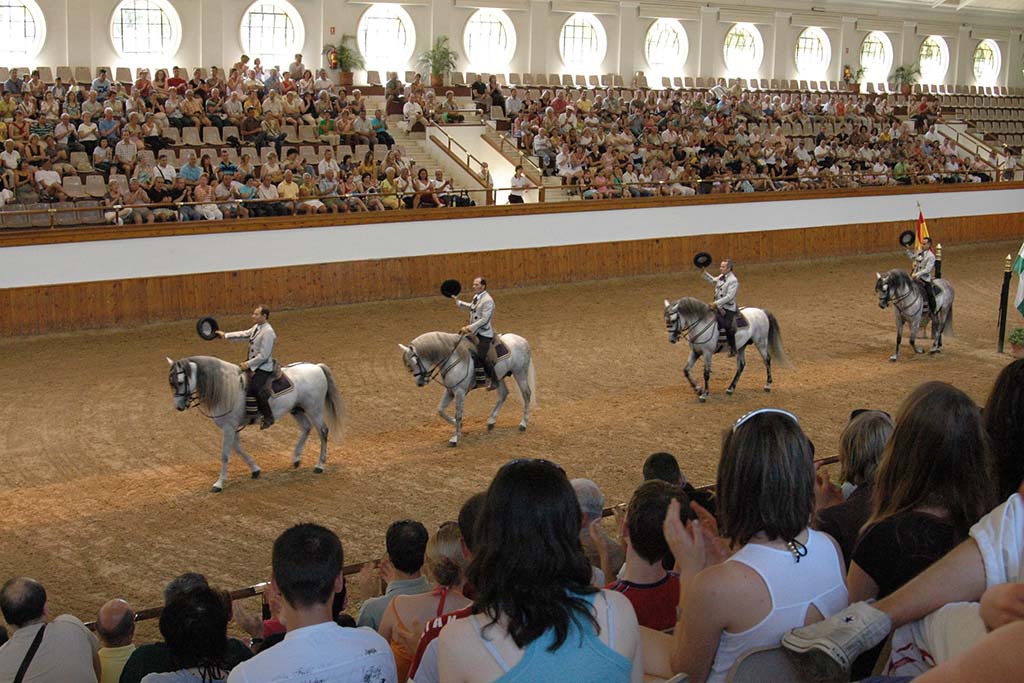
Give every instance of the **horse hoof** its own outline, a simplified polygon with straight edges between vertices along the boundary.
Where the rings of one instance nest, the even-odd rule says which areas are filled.
[[[321,474],[324,472],[324,468],[318,465],[316,466],[315,466],[313,470],[314,474]]]
[[[222,487],[217,485],[215,485],[211,488],[210,492],[213,493],[218,493],[222,492]]]
[[[518,428],[518,429],[520,432],[524,432],[527,430],[527,426],[523,424],[520,424]]]
[[[296,460],[292,462],[292,465],[293,469],[298,469],[300,466],[300,461],[298,460]]]
[[[261,474],[261,470],[256,470],[252,472],[251,473],[251,479],[259,479]]]
[[[495,427],[495,424],[493,423],[488,423],[487,425],[487,429],[488,431],[492,431]]]
[[[916,347],[914,349],[915,354],[920,354],[924,353],[924,349],[920,349]]]
[[[892,362],[896,362],[898,360],[898,356],[896,355],[892,355],[894,356],[890,356],[888,360]]]
[[[734,392],[734,388],[730,388],[727,388],[725,392],[728,395],[732,395]]]
[[[453,448],[458,446],[458,441],[453,439],[448,442],[448,446]]]
[[[700,403],[705,403],[707,399],[707,397],[702,395],[703,396],[699,396],[698,399]]]
[[[772,389],[773,388],[769,385],[766,385],[764,388],[764,392],[766,393],[770,393]]]
[[[940,353],[942,349],[938,348],[933,348],[929,350],[929,353],[932,354]]]

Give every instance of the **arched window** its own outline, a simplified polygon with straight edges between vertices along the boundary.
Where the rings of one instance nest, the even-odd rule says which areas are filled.
[[[559,36],[559,48],[562,60],[567,67],[592,71],[598,71],[607,51],[607,39],[604,27],[595,15],[588,13],[575,13],[566,20],[561,29]]]
[[[726,68],[731,75],[744,77],[756,75],[763,59],[763,41],[759,31],[752,23],[736,23],[726,35],[723,51]]]
[[[660,18],[655,21],[648,30],[645,39],[645,56],[650,67],[657,72],[681,74],[688,52],[688,42],[685,30],[679,20]]]
[[[1001,67],[1001,54],[998,46],[991,38],[981,41],[974,52],[973,61],[973,71],[977,84],[986,86],[995,84]]]
[[[949,67],[949,52],[947,44],[943,37],[936,35],[930,35],[922,43],[919,54],[919,61],[922,83],[941,83],[945,77]]]
[[[0,40],[3,44],[0,48],[0,56],[6,60],[17,59],[34,59],[38,54],[42,46],[46,31],[45,22],[42,12],[34,0],[0,0]]]
[[[886,34],[880,31],[873,31],[867,35],[862,43],[860,57],[860,63],[865,73],[865,79],[870,82],[886,82],[893,62],[893,50],[891,42]]]
[[[807,27],[797,38],[795,53],[795,61],[798,73],[806,78],[820,79],[825,75],[831,60],[831,46],[830,41],[825,31],[818,27]]]
[[[415,29],[410,15],[399,5],[380,3],[371,5],[364,13],[359,22],[357,32],[357,44],[369,70],[401,70],[407,67],[415,46]]]
[[[256,0],[244,13],[241,24],[241,43],[243,52],[252,57],[260,57],[263,61],[274,60],[287,64],[295,54],[301,51],[304,41],[304,25],[296,9],[285,0]]]
[[[122,0],[115,9],[111,18],[110,34],[115,49],[122,57],[172,57],[178,50],[181,40],[181,24],[176,10],[165,0]]]
[[[508,15],[502,10],[486,8],[480,9],[471,16],[464,31],[464,47],[472,68],[489,72],[506,70],[514,55],[516,43],[516,35],[514,27]]]

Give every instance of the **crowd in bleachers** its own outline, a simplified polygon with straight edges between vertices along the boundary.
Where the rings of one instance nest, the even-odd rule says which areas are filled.
[[[993,683],[1017,679],[1024,660],[1024,359],[1001,370],[983,409],[952,385],[929,381],[910,392],[893,418],[878,409],[853,412],[838,445],[840,483],[814,461],[816,449],[797,414],[769,407],[742,416],[723,438],[714,489],[695,490],[671,453],[654,453],[635,472],[641,482],[626,505],[614,508],[614,533],[602,526],[604,497],[595,481],[571,478],[557,462],[536,459],[512,460],[501,467],[486,490],[467,498],[456,518],[431,532],[413,519],[392,523],[383,540],[384,558],[354,579],[364,597],[383,581],[385,592],[364,600],[355,618],[345,613],[348,597],[340,538],[323,526],[302,523],[283,532],[269,551],[272,569],[267,615],[249,615],[197,573],[178,576],[167,585],[158,643],[135,644],[133,611],[125,601],[114,598],[99,610],[95,636],[71,615],[50,616],[44,586],[29,578],[11,578],[0,589],[0,609],[13,634],[0,651],[0,680],[10,680],[27,659],[25,683],[102,680],[152,683],[326,680],[330,681],[633,681],[665,679],[685,672],[691,681],[720,683],[764,649],[790,648],[820,674],[822,657],[834,665],[834,680],[854,680],[882,671],[881,679]],[[891,654],[871,649],[894,629]],[[227,636],[230,621],[249,636],[244,641]],[[784,680],[763,669],[752,680]]]
[[[468,205],[452,181],[406,158],[389,131],[389,110],[407,127],[463,121],[469,106],[509,118],[515,139],[546,173],[560,175],[575,194],[587,198],[767,191],[923,183],[984,182],[1014,171],[1016,162],[974,157],[931,126],[941,114],[933,95],[923,95],[896,110],[887,94],[863,95],[850,92],[775,92],[711,85],[706,89],[620,89],[613,86],[540,89],[508,87],[496,77],[473,76],[469,103],[427,88],[418,74],[407,84],[388,73],[383,107],[373,107],[359,89],[339,88],[322,68],[315,75],[298,56],[286,69],[268,68],[245,56],[226,73],[217,67],[185,73],[180,69],[121,73],[117,80],[101,67],[94,79],[10,69],[0,100],[1,205],[36,209],[73,201],[86,211],[58,216],[60,222],[145,222]]]

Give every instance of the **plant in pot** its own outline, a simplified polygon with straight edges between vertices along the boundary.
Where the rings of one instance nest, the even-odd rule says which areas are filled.
[[[448,37],[443,35],[437,37],[432,47],[419,55],[418,64],[429,71],[431,85],[434,89],[443,87],[445,76],[455,69],[458,54],[450,48]]]
[[[353,85],[353,72],[358,69],[363,69],[365,65],[364,59],[355,44],[355,37],[347,34],[342,36],[340,42],[334,45],[330,44],[325,45],[323,53],[327,57],[329,69],[340,71],[339,80],[339,85],[349,87]]]
[[[903,94],[906,95],[910,93],[913,85],[916,83],[921,74],[919,64],[915,63],[913,64],[900,66],[895,69],[892,76],[893,82],[899,86]]]
[[[1008,339],[1012,349],[1012,355],[1016,358],[1024,358],[1024,328],[1018,327],[1011,331]]]

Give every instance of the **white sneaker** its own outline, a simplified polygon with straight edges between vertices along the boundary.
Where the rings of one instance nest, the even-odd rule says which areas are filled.
[[[865,602],[857,602],[842,611],[822,621],[790,631],[782,638],[782,644],[785,649],[804,656],[798,658],[801,666],[814,675],[827,680],[847,680],[853,661],[860,655],[884,640],[892,629],[891,619],[884,613]]]

